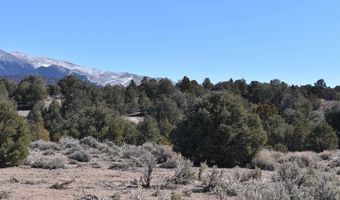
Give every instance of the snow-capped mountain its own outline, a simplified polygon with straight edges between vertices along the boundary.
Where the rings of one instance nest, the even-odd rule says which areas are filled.
[[[22,75],[31,73],[35,70],[33,66],[30,64],[4,51],[0,50],[0,75],[4,75],[8,76],[15,75]]]
[[[64,76],[73,74],[78,76],[88,81],[95,83],[99,85],[108,85],[106,84],[115,85],[119,84],[126,86],[133,80],[139,85],[144,76],[127,73],[118,73],[106,71],[99,70],[94,68],[86,67],[75,64],[65,61],[42,57],[34,56],[19,52],[14,52],[10,53],[0,50],[0,76],[27,75],[36,75],[45,77],[49,78],[63,78]]]

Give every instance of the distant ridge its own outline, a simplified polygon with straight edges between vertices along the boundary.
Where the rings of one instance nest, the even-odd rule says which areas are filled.
[[[119,73],[100,70],[94,68],[86,67],[71,63],[66,61],[42,57],[35,56],[19,52],[11,52],[11,53],[1,50],[0,51],[0,77],[22,77],[32,75],[40,76],[45,78],[60,79],[68,75],[75,75],[85,80],[102,86],[107,85],[120,85],[127,86],[133,80],[139,85],[144,76],[128,73]]]

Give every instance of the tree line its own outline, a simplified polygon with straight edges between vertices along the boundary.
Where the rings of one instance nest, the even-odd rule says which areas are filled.
[[[162,79],[158,80],[145,77],[138,86],[133,80],[126,88],[119,85],[102,87],[81,80],[74,76],[68,76],[60,80],[57,84],[47,85],[42,78],[30,76],[17,83],[12,82],[5,79],[0,79],[0,165],[18,165],[28,153],[27,148],[29,142],[41,139],[48,141],[57,141],[62,137],[68,136],[80,139],[87,136],[92,136],[100,141],[110,140],[121,146],[125,143],[139,145],[149,141],[161,144],[173,145],[174,149],[190,159],[196,164],[205,161],[210,165],[227,166],[246,165],[262,147],[284,152],[310,150],[319,152],[325,150],[338,148],[340,133],[340,107],[336,102],[340,100],[340,87],[329,88],[323,79],[318,80],[314,85],[307,85],[301,86],[289,85],[279,80],[273,80],[268,83],[263,83],[255,81],[248,83],[244,80],[230,80],[213,84],[207,77],[201,84],[186,77],[174,84],[170,79]],[[137,125],[130,122],[121,116],[136,112],[145,119]],[[26,119],[18,116],[17,110],[31,110]],[[48,95],[54,99],[49,106],[44,101]],[[334,104],[330,109],[324,109],[324,104],[331,102]]]

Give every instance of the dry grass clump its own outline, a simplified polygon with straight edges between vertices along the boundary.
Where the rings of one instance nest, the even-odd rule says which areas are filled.
[[[34,168],[51,169],[61,169],[65,168],[63,160],[59,158],[48,159],[46,158],[39,158],[39,159],[31,163],[31,167]]]
[[[52,150],[60,150],[60,146],[57,144],[53,142],[47,142],[43,140],[39,140],[35,141],[30,144],[30,148],[33,149],[38,149],[42,151],[50,150],[54,151]]]
[[[71,159],[81,162],[88,162],[92,159],[91,158],[90,154],[83,150],[79,150],[81,151],[76,151],[68,156]]]
[[[195,178],[195,174],[192,169],[193,164],[190,160],[186,159],[181,156],[179,156],[178,165],[175,170],[175,172],[173,176],[169,179],[170,182],[174,182],[176,184],[186,184],[193,180]]]
[[[273,155],[275,152],[267,150],[261,150],[252,161],[252,165],[255,167],[257,167],[263,170],[274,171],[279,165],[279,164],[276,159],[275,159]]]

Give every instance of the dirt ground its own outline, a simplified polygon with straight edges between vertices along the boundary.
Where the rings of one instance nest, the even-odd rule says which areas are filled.
[[[0,190],[8,192],[8,199],[35,200],[52,200],[56,199],[60,200],[79,199],[86,196],[94,195],[100,199],[113,199],[114,195],[119,195],[121,199],[129,199],[133,192],[137,190],[136,186],[131,183],[142,175],[141,168],[134,171],[111,170],[106,167],[94,168],[91,166],[68,166],[67,169],[59,169],[53,170],[32,168],[24,166],[20,167],[16,167],[0,169]],[[206,193],[192,193],[186,191],[191,191],[196,188],[201,184],[199,181],[193,181],[191,184],[179,186],[173,190],[165,189],[160,192],[169,198],[172,191],[180,192],[182,199],[193,199],[197,200],[209,199],[211,200],[218,199],[217,196]],[[173,174],[173,169],[162,169],[156,168],[154,172],[154,177],[152,180],[152,188],[148,189],[141,189],[143,194],[144,199],[159,199],[156,195],[159,186],[164,185],[166,178]],[[56,183],[60,183],[76,179],[76,180],[64,189],[59,190],[48,188]],[[224,169],[225,173],[232,169]]]

